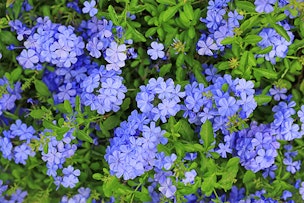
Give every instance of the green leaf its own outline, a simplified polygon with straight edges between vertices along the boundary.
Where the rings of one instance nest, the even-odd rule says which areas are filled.
[[[240,25],[240,29],[244,32],[248,30],[249,29],[250,29],[256,24],[260,22],[260,20],[257,20],[261,17],[259,15],[255,15],[250,18],[246,20]]]
[[[236,38],[234,37],[227,37],[220,42],[222,45],[226,45],[231,44],[235,42],[236,42]]]
[[[215,139],[214,140],[214,135],[211,121],[207,120],[206,120],[204,124],[201,126],[200,135],[203,141],[203,144],[205,148],[206,149],[213,144],[213,143]]]
[[[214,174],[211,175],[206,178],[204,178],[201,186],[201,189],[206,196],[210,196],[212,193],[217,183],[216,179],[216,175]]]
[[[118,18],[117,14],[113,6],[111,5],[109,5],[108,8],[109,15],[111,19],[115,25],[119,25]]]
[[[94,173],[92,176],[93,179],[98,180],[102,180],[103,176],[101,173]]]
[[[145,34],[146,37],[149,37],[155,34],[157,30],[157,27],[152,27],[148,29]]]
[[[118,126],[120,122],[120,120],[118,116],[117,115],[113,115],[109,117],[103,122],[103,125],[105,129],[106,130],[110,130]]]
[[[260,68],[253,68],[254,72],[254,75],[258,78],[264,77],[268,79],[274,79],[278,78],[278,73],[273,71],[273,70],[266,69]]]
[[[176,1],[174,0],[156,0],[157,2],[162,4],[169,5],[176,5]]]
[[[244,73],[247,67],[248,61],[248,53],[249,53],[248,51],[244,51],[241,57],[239,66],[239,70],[243,73]]]
[[[193,39],[196,35],[196,34],[195,30],[193,26],[191,26],[188,30],[188,35],[190,39]]]
[[[82,131],[84,130],[75,130],[74,133],[77,138],[83,141],[86,141],[90,143],[93,143],[93,139],[86,133]]]
[[[239,9],[250,12],[256,12],[255,9],[255,5],[252,3],[248,1],[235,1],[236,7]]]
[[[13,32],[2,30],[0,30],[0,41],[4,43],[6,45],[12,44],[16,45],[19,44],[18,41],[14,35]]]
[[[269,46],[256,52],[258,54],[266,54],[270,52],[273,48],[273,46]]]
[[[281,26],[277,24],[272,24],[274,25],[270,25],[276,30],[276,32],[286,39],[289,43],[290,39],[289,35],[288,35],[286,30]]]
[[[258,105],[260,106],[270,102],[272,99],[272,97],[268,95],[257,95],[255,96],[254,97],[254,98]]]
[[[168,8],[168,9],[163,12],[162,21],[165,22],[169,20],[170,19],[172,19],[175,14],[176,14],[180,7],[180,5],[174,5],[176,6],[172,6]]]
[[[12,82],[16,82],[19,78],[20,80],[20,76],[22,72],[22,68],[20,67],[15,68],[11,73],[10,76],[10,81]]]
[[[51,96],[51,94],[48,88],[45,84],[45,83],[39,80],[35,80],[34,84],[35,86],[35,88],[39,95],[47,97],[47,96]]]
[[[169,64],[167,64],[163,65],[160,69],[159,76],[161,76],[162,77],[166,75],[166,73],[170,72],[172,65],[170,62]]]
[[[62,140],[65,133],[67,133],[70,129],[70,127],[61,127],[57,129],[55,130],[57,131],[55,131],[57,135],[58,140]]]
[[[125,98],[121,106],[121,110],[124,111],[128,109],[129,109],[130,103],[131,103],[131,99],[128,97],[126,98]]]
[[[250,170],[247,170],[245,173],[244,177],[243,175],[243,182],[246,188],[246,191],[251,192],[249,191],[255,190],[255,184],[256,174]]]
[[[71,104],[69,100],[64,100],[64,107],[67,113],[72,113],[73,111]]]
[[[222,62],[218,62],[220,63],[216,64],[216,66],[219,71],[224,70],[226,70],[230,68],[229,66],[229,62],[228,61],[224,61]]]
[[[35,110],[31,110],[30,115],[32,118],[37,119],[42,119],[44,116],[45,112],[43,110],[39,109],[33,109]]]
[[[75,108],[76,112],[81,113],[81,103],[79,95],[77,95],[75,101]]]
[[[255,44],[261,41],[263,38],[257,35],[247,35],[244,40],[244,42],[246,42],[248,44]]]
[[[187,15],[189,19],[189,20],[193,20],[194,18],[194,13],[193,8],[190,2],[188,2],[184,5],[183,9]]]
[[[127,30],[125,35],[126,39],[133,39],[135,43],[136,42],[145,42],[146,40],[146,39],[139,31],[134,28],[133,27],[133,26],[128,23],[127,24]]]
[[[232,186],[236,180],[236,176],[239,169],[239,159],[238,157],[234,157],[230,159],[229,160],[227,164],[224,168],[224,173],[223,171],[221,180],[218,183],[222,189],[223,188],[226,191],[231,189]]]

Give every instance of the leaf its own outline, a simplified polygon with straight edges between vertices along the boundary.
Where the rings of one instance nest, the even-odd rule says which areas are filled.
[[[258,105],[260,106],[270,102],[272,99],[272,97],[268,95],[255,95],[254,98]]]
[[[156,0],[157,2],[162,4],[169,5],[176,5],[176,1],[174,0]]]
[[[19,79],[20,79],[20,76],[22,72],[22,68],[20,67],[15,68],[11,73],[10,76],[10,81],[15,82]]]
[[[209,196],[211,195],[217,183],[216,182],[216,176],[217,175],[213,174],[211,175],[206,178],[205,177],[202,183],[201,188],[202,192],[203,190],[204,195]]]
[[[222,62],[218,62],[220,63],[216,64],[216,68],[220,71],[222,70],[226,70],[230,68],[229,66],[229,62],[228,61],[224,61]]]
[[[81,113],[81,103],[79,95],[77,95],[75,99],[75,108],[76,112]]]
[[[33,109],[35,110],[31,110],[30,115],[32,118],[36,119],[40,119],[44,117],[45,113],[43,110],[39,109]]]
[[[157,27],[152,27],[148,29],[145,34],[146,37],[149,37],[155,34],[157,30]]]
[[[258,35],[247,35],[244,40],[244,42],[246,42],[248,44],[255,44],[261,41],[263,38]]]
[[[141,33],[128,23],[127,24],[127,30],[125,35],[127,36],[124,36],[128,39],[132,39],[136,42],[145,42],[146,40],[146,39]]]
[[[213,143],[215,139],[214,140],[214,135],[211,121],[207,120],[206,120],[204,124],[201,126],[200,135],[203,141],[203,144],[205,148],[206,149],[213,144]]]
[[[274,25],[270,25],[276,30],[276,32],[286,39],[289,43],[290,39],[289,35],[288,35],[286,30],[281,26],[277,24],[272,24]]]
[[[160,69],[159,76],[161,76],[162,77],[166,75],[166,73],[170,72],[172,65],[170,62],[169,64],[167,64],[163,65]]]
[[[67,113],[72,113],[73,111],[71,104],[69,100],[64,100],[64,107]]]
[[[227,37],[220,42],[222,45],[226,45],[231,44],[235,42],[236,42],[236,38],[234,37]]]
[[[231,188],[235,181],[235,178],[238,172],[239,168],[239,159],[238,157],[234,157],[230,159],[229,160],[225,167],[224,168],[224,172],[222,173],[222,177],[218,183],[222,189],[223,188],[226,191],[231,189]]]
[[[83,141],[86,141],[90,143],[93,143],[93,139],[86,133],[81,130],[75,130],[74,133],[77,138]]]
[[[168,8],[168,9],[164,11],[162,17],[162,21],[165,22],[169,20],[170,19],[172,19],[175,14],[176,14],[180,7],[180,5],[174,5],[176,6],[172,6]]]
[[[100,173],[94,173],[92,176],[93,179],[98,180],[102,180],[103,175]]]
[[[246,20],[241,24],[240,29],[244,32],[249,29],[250,29],[256,24],[260,22],[261,21],[257,19],[261,17],[259,15],[255,15],[250,18]]]
[[[106,130],[110,130],[114,128],[119,125],[120,121],[119,117],[116,115],[115,115],[108,117],[103,123],[103,125],[105,129]]]
[[[255,5],[250,2],[246,1],[235,1],[236,7],[239,9],[250,12],[256,12],[255,9]]]
[[[0,30],[0,41],[4,43],[6,45],[14,44],[15,45],[19,44],[18,40],[16,38],[13,34],[13,32],[8,31],[4,30]]]
[[[277,73],[272,70],[260,68],[253,68],[255,76],[256,74],[257,76],[255,77],[264,77],[268,79],[274,79],[278,78],[278,73]]]
[[[109,15],[111,19],[115,25],[119,25],[118,18],[117,14],[113,6],[111,5],[109,5],[108,9]]]
[[[194,13],[193,8],[190,2],[188,4],[188,2],[184,5],[183,9],[187,15],[189,19],[189,20],[193,20],[194,18]]]
[[[248,51],[244,51],[241,57],[239,66],[239,70],[243,73],[244,73],[246,68],[247,68],[248,56],[249,51],[248,53]]]
[[[39,95],[47,97],[47,96],[51,96],[51,94],[48,88],[45,84],[45,83],[39,80],[35,80],[34,84],[35,86],[35,88]]]
[[[131,103],[131,99],[128,97],[125,99],[124,100],[121,106],[121,110],[124,111],[128,109],[129,109],[130,103]]]
[[[273,46],[269,46],[256,52],[258,54],[266,54],[270,52],[273,48]]]
[[[250,191],[256,189],[254,188],[255,182],[256,174],[250,170],[247,170],[244,176],[243,177],[243,182],[245,186],[247,191]]]

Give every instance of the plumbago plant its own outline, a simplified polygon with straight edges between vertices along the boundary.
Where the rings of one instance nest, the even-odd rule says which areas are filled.
[[[53,1],[35,0],[8,0],[0,5],[0,202],[211,202],[304,202],[304,190],[303,161],[304,157],[304,85],[303,76],[304,54],[304,2],[300,0],[254,0],[250,1],[228,0],[121,0],[111,1],[57,0]]]

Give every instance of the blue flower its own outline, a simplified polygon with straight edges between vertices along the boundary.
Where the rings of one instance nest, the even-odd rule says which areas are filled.
[[[20,203],[24,201],[24,199],[27,195],[28,194],[27,191],[22,191],[21,189],[17,189],[11,196],[11,197],[10,201],[13,202],[15,202]]]
[[[90,4],[87,0],[86,2],[85,0],[84,5],[85,6],[82,10],[83,13],[89,13],[90,17],[92,17],[96,15],[98,11],[96,8],[94,8],[96,4],[96,1],[95,0],[91,0]]]
[[[109,70],[113,70],[118,71],[120,68],[125,66],[125,60],[127,59],[126,50],[126,45],[124,44],[119,45],[115,42],[111,42],[110,46],[106,50],[105,55],[106,53],[105,59],[109,64],[106,65],[106,69]]]
[[[176,186],[173,185],[171,179],[169,178],[167,178],[165,182],[162,184],[161,185],[159,188],[159,190],[165,197],[169,198],[173,198],[175,193],[177,189],[176,190]]]
[[[92,57],[99,58],[101,57],[101,54],[100,49],[101,51],[104,47],[103,42],[98,39],[97,37],[93,37],[93,39],[88,42],[86,46],[86,48],[89,52],[90,50],[90,54]]]
[[[20,163],[24,165],[26,164],[26,161],[30,155],[31,156],[33,157],[35,154],[34,150],[33,152],[32,150],[26,143],[22,143],[24,144],[15,147],[14,150],[14,159],[16,164]]]
[[[31,49],[27,50],[22,50],[22,51],[19,56],[16,57],[17,60],[22,67],[26,69],[35,69],[35,64],[39,62],[39,59],[35,50]]]
[[[212,51],[216,50],[220,49],[219,48],[212,38],[211,37],[207,37],[206,41],[202,39],[199,40],[197,44],[198,54],[201,55],[213,56],[214,55]]]
[[[76,95],[76,91],[73,86],[72,83],[67,83],[67,84],[60,87],[59,86],[59,91],[61,91],[57,94],[58,100],[62,102],[62,101],[67,100],[71,101],[71,98],[75,96]]]
[[[285,93],[287,92],[287,89],[285,88],[280,88],[276,86],[275,85],[272,89],[271,87],[269,91],[270,95],[271,95],[275,98],[273,99],[277,101],[284,100],[288,97],[287,96]]]
[[[274,10],[273,6],[276,2],[276,0],[255,0],[254,5],[255,3],[256,8],[255,10],[260,13],[265,12],[265,13],[269,13],[273,11]]]
[[[241,15],[240,15],[235,9],[233,13],[231,10],[228,14],[228,23],[230,27],[239,27],[239,20],[242,20],[244,17]]]
[[[219,107],[218,112],[223,116],[228,116],[226,117],[234,115],[238,110],[239,109],[239,105],[236,104],[236,101],[234,97],[229,97],[228,99],[224,98],[221,98],[219,101]]]
[[[230,147],[230,143],[224,143],[226,144],[221,143],[220,142],[218,146],[219,148],[220,149],[216,150],[217,154],[218,152],[222,158],[227,158],[227,153],[232,153],[232,149]]]
[[[185,172],[185,177],[182,181],[185,185],[189,183],[192,184],[194,183],[194,180],[197,174],[195,170],[193,169],[190,171]]]
[[[163,52],[164,46],[162,43],[158,43],[155,41],[151,43],[151,49],[149,49],[148,48],[147,53],[151,58],[153,60],[157,60],[159,58],[164,58],[165,54],[164,50]]]

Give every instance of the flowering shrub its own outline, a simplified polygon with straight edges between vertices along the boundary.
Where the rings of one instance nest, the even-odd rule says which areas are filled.
[[[205,1],[183,0],[115,0],[110,1],[58,0],[53,1],[37,0],[8,0],[0,6],[0,202],[109,202],[202,202],[278,202],[295,203],[304,201],[303,151],[304,119],[304,84],[303,77],[304,55],[304,0],[253,0],[249,1],[215,0]]]

